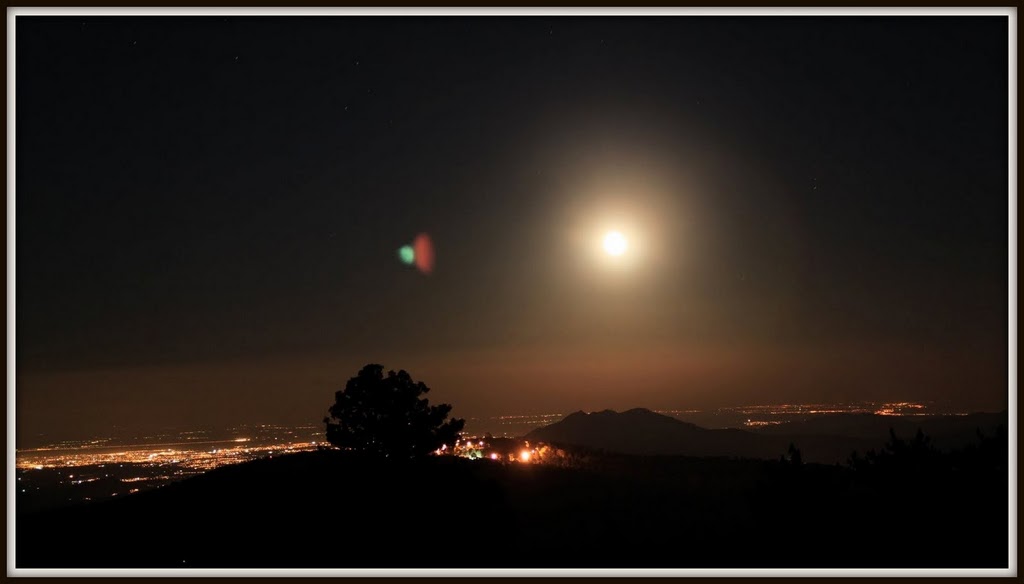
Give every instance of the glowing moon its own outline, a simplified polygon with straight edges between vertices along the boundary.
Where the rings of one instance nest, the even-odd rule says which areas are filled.
[[[621,256],[626,250],[628,246],[627,242],[624,236],[617,231],[613,231],[606,234],[603,241],[604,250],[610,255],[615,256]]]

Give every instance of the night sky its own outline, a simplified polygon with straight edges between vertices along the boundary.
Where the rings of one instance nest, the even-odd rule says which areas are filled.
[[[120,426],[319,422],[337,390],[367,362],[407,370],[460,417],[625,408],[696,408],[789,401],[922,400],[969,410],[1005,410],[1008,396],[1008,33],[1006,17],[20,17],[16,36],[16,241],[17,435],[85,433]],[[398,249],[426,232],[437,250],[434,271],[426,275],[399,261]],[[618,259],[601,252],[601,238],[607,229],[621,230],[630,246]]]

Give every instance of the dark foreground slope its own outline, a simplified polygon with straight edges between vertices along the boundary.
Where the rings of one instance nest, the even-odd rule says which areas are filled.
[[[1007,474],[996,467],[954,472],[948,469],[857,472],[839,467],[742,460],[584,455],[579,469],[441,458],[398,464],[364,459],[333,450],[292,455],[224,468],[147,493],[71,509],[19,516],[16,535],[17,567],[334,567],[452,567],[669,567],[1006,567],[1007,552]]]

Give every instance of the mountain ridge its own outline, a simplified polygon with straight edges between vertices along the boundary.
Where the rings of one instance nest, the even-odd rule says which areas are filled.
[[[865,414],[835,414],[751,430],[738,428],[710,429],[644,408],[631,408],[620,413],[609,409],[588,413],[581,410],[568,415],[560,421],[528,432],[525,439],[580,446],[624,454],[645,455],[723,456],[738,458],[776,459],[787,454],[790,443],[801,449],[803,461],[842,465],[855,450],[862,454],[871,449],[880,450],[889,438],[890,428],[901,438],[910,439],[919,429],[934,440],[935,446],[944,450],[960,448],[976,439],[977,432],[990,433],[997,427],[1006,425],[1006,413],[980,413],[962,416],[906,417]]]

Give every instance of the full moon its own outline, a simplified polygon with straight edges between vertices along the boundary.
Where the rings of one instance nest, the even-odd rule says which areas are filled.
[[[603,243],[605,251],[612,256],[620,256],[627,250],[627,242],[624,236],[620,233],[616,231],[612,231],[605,235]]]

